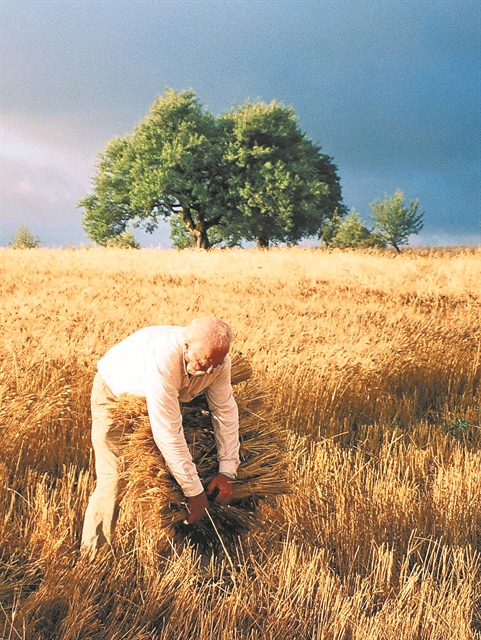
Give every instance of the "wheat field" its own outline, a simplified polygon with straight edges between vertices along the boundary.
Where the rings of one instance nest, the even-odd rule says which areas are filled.
[[[101,249],[55,250],[0,250],[0,346],[2,362],[0,390],[0,638],[29,640],[291,640],[436,640],[481,638],[481,429],[480,367],[481,249],[405,250],[399,257],[388,251],[349,252],[291,248],[266,251],[251,250],[177,251]],[[261,507],[262,525],[238,540],[236,546],[205,560],[192,545],[172,545],[160,554],[147,524],[140,519],[118,532],[114,552],[89,565],[78,554],[83,514],[94,482],[90,435],[89,396],[97,360],[115,343],[146,324],[186,324],[196,316],[217,316],[230,323],[237,335],[234,351],[249,360],[257,380],[271,394],[273,418],[286,430],[284,446],[291,493],[265,500]]]

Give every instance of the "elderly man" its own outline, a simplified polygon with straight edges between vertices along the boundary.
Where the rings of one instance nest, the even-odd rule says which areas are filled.
[[[186,327],[172,326],[147,327],[136,332],[110,349],[98,363],[98,372],[94,380],[91,403],[92,411],[92,441],[94,449],[97,483],[86,510],[81,543],[82,550],[94,557],[98,549],[105,544],[110,545],[116,520],[122,434],[112,423],[109,411],[115,404],[118,395],[128,393],[146,397],[153,437],[165,460],[167,467],[182,489],[187,499],[189,512],[188,524],[198,522],[204,517],[208,503],[207,495],[214,494],[217,502],[227,505],[233,496],[233,485],[239,461],[238,411],[232,392],[230,375],[231,361],[228,352],[234,335],[228,325],[216,318],[197,318]],[[204,392],[211,412],[219,465],[218,473],[209,483],[206,495],[185,440],[179,402],[187,402]]]

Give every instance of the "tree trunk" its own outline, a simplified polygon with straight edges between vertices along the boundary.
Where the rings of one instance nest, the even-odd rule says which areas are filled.
[[[269,246],[269,240],[263,237],[257,236],[256,238],[256,242],[257,248],[268,248]]]
[[[196,249],[204,249],[206,250],[210,248],[210,245],[207,234],[207,230],[195,228],[193,231],[193,234],[195,238],[196,244]]]
[[[207,228],[205,222],[204,224],[203,216],[199,215],[199,220],[195,223],[193,219],[189,208],[185,207],[182,212],[183,221],[191,233],[195,240],[197,250],[198,249],[209,249],[210,245],[207,234]]]

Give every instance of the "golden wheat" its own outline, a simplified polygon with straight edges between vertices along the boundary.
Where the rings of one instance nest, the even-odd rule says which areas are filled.
[[[398,256],[386,251],[349,252],[296,249],[268,251],[131,251],[93,250],[0,250],[0,350],[3,365],[0,380],[0,637],[32,640],[174,639],[227,640],[268,639],[379,640],[395,635],[401,640],[473,639],[481,637],[480,596],[481,504],[480,469],[480,250],[409,250]],[[285,470],[293,492],[260,502],[256,515],[264,524],[207,561],[192,546],[159,545],[152,522],[132,509],[119,528],[114,555],[106,555],[93,566],[79,558],[78,544],[83,515],[94,481],[90,441],[89,395],[97,361],[109,347],[133,331],[149,324],[184,324],[197,315],[217,315],[230,323],[238,334],[234,349],[246,358],[271,399],[275,420],[290,433],[284,440]]]

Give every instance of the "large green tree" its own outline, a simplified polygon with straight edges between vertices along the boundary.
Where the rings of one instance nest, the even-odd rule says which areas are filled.
[[[402,191],[398,189],[392,197],[385,196],[384,200],[381,201],[377,200],[371,203],[372,216],[374,223],[374,230],[385,243],[394,247],[399,254],[400,246],[408,244],[408,240],[410,235],[419,233],[423,227],[423,223],[424,212],[419,212],[419,200],[411,201],[407,207],[404,204],[404,195]]]
[[[113,140],[101,156],[92,193],[78,203],[85,208],[83,223],[88,236],[99,244],[106,245],[111,238],[122,234],[130,223],[144,226],[148,232],[154,230],[160,219],[179,215],[198,247],[205,248],[209,246],[207,231],[222,219],[225,188],[220,172],[222,167],[222,136],[218,136],[218,127],[214,118],[202,109],[192,91],[178,92],[169,89],[154,102],[147,117],[127,137]]]
[[[223,136],[214,117],[201,107],[192,90],[179,93],[169,89],[164,96],[160,96],[152,107],[149,114],[134,132],[135,157],[131,169],[132,180],[131,197],[133,205],[139,209],[151,211],[154,216],[159,212],[167,216],[177,213],[181,216],[186,227],[194,238],[197,248],[209,248],[208,230],[219,224],[225,214],[226,192],[226,177],[223,164]]]
[[[282,242],[294,243],[307,236],[319,234],[323,220],[342,208],[341,194],[336,169],[330,158],[320,153],[320,147],[312,144],[300,130],[293,110],[277,103],[247,103],[215,118],[201,106],[192,91],[176,92],[170,89],[155,101],[148,115],[129,135],[111,142],[100,159],[92,193],[79,202],[85,209],[84,226],[88,235],[99,244],[107,244],[111,238],[124,233],[129,224],[145,226],[151,232],[162,218],[171,218],[174,244],[187,247],[192,241],[198,248],[207,248],[215,242],[230,246],[238,243],[243,239],[256,241],[259,246]]]
[[[231,168],[229,181],[232,206],[227,226],[233,235],[254,241],[262,248],[278,242],[296,243],[302,238],[319,234],[325,218],[334,215],[336,208],[342,208],[340,188],[336,168],[329,157],[320,153],[320,147],[312,143],[299,128],[297,119],[292,109],[274,101],[269,104],[247,102],[241,106],[233,109],[220,118],[225,130],[227,142],[226,158]]]

